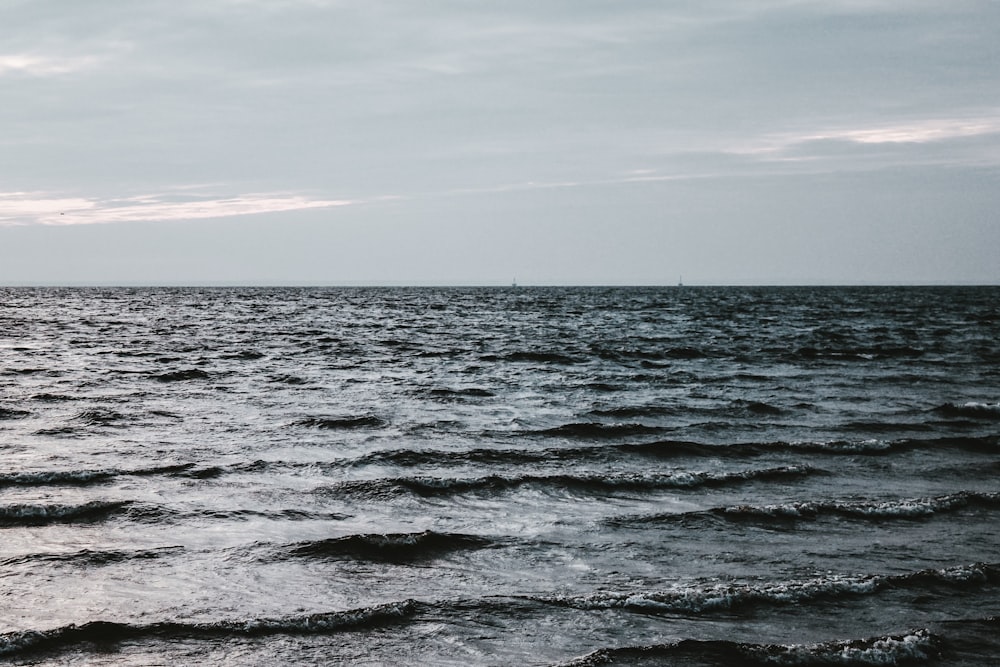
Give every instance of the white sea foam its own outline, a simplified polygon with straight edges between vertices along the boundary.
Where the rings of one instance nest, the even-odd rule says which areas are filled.
[[[930,660],[938,653],[934,636],[926,628],[898,636],[888,636],[880,638],[806,645],[790,645],[759,647],[748,647],[747,654],[761,663],[778,665],[851,665],[855,666],[911,664]]]

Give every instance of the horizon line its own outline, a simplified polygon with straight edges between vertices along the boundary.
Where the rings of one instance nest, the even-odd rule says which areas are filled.
[[[0,288],[239,288],[307,288],[364,287],[379,288],[383,287],[442,288],[493,288],[514,290],[540,288],[672,288],[680,290],[703,287],[926,287],[999,287],[1000,282],[956,281],[867,281],[845,282],[728,282],[672,283],[573,283],[566,282],[541,283],[516,283],[464,281],[449,282],[427,281],[288,281],[65,281],[20,281],[0,282]]]

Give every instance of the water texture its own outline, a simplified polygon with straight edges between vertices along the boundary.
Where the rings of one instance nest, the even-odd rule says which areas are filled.
[[[979,665],[1000,662],[1000,288],[0,288],[0,664],[837,665]]]

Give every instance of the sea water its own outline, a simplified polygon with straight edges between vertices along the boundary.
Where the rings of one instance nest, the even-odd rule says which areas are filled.
[[[11,664],[168,665],[186,664],[682,665],[979,665],[1000,662],[1000,288],[12,288],[0,289],[0,662]]]

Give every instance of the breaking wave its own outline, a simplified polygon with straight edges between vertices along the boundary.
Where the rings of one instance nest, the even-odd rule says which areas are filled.
[[[594,667],[611,664],[637,664],[734,665],[757,667],[780,665],[810,667],[841,665],[861,667],[870,665],[897,666],[926,664],[937,659],[942,654],[941,640],[925,628],[901,634],[870,638],[809,644],[793,644],[787,645],[742,643],[718,640],[683,640],[675,643],[600,649],[580,658],[563,663],[558,667]]]
[[[621,609],[645,613],[675,613],[696,614],[737,610],[755,606],[800,604],[820,599],[841,599],[872,594],[888,588],[918,591],[934,586],[946,585],[958,588],[970,586],[979,587],[1000,582],[1000,565],[978,563],[971,565],[935,570],[926,570],[900,575],[831,575],[796,581],[758,583],[731,583],[721,582],[663,590],[622,592],[604,591],[587,595],[525,596],[535,601],[582,610]]]
[[[989,404],[974,402],[968,402],[961,405],[956,405],[952,403],[946,403],[934,409],[933,412],[946,417],[957,417],[989,421],[1000,421],[1000,403],[994,404]]]

